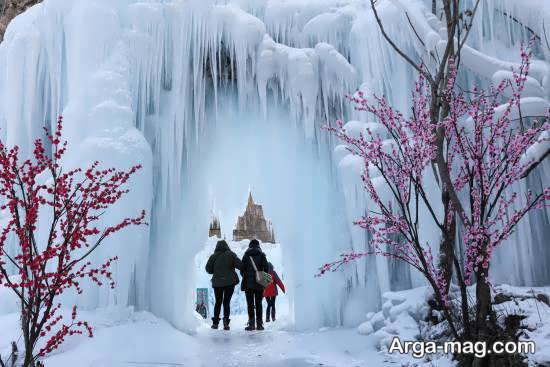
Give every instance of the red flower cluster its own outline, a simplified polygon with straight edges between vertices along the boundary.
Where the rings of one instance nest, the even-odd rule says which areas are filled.
[[[81,282],[86,278],[101,287],[107,280],[111,288],[115,287],[111,266],[117,257],[110,258],[100,266],[93,265],[89,258],[107,237],[129,226],[145,224],[145,210],[133,218],[126,218],[117,224],[105,226],[99,218],[129,191],[123,186],[142,167],[138,165],[127,170],[101,169],[98,161],[85,170],[78,168],[64,172],[60,163],[67,148],[67,141],[62,139],[63,118],[59,117],[54,135],[47,132],[48,148],[40,138],[36,140],[31,158],[21,161],[19,147],[8,148],[0,141],[0,209],[6,212],[8,220],[0,233],[0,285],[12,289],[21,302],[22,328],[27,357],[25,363],[33,363],[37,358],[53,351],[70,335],[86,333],[91,337],[92,330],[88,323],[76,320],[76,307],[74,307],[70,322],[62,325],[61,304],[55,302],[57,297],[70,288],[82,294]],[[48,338],[37,354],[31,353],[40,338]],[[7,243],[15,244],[15,250],[8,250]],[[10,273],[8,269],[16,269],[17,274]]]

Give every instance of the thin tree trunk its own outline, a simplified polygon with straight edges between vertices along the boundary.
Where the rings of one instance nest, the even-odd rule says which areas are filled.
[[[451,284],[453,272],[453,259],[455,258],[454,249],[456,230],[456,221],[453,215],[449,215],[449,211],[451,210],[450,201],[450,196],[447,190],[444,189],[442,193],[442,201],[445,209],[444,212],[445,217],[444,221],[446,229],[443,233],[442,241],[440,245],[439,262],[446,284],[446,291],[448,292]],[[450,218],[448,222],[448,218]]]
[[[440,182],[439,183],[442,191],[441,198],[444,210],[444,216],[445,229],[442,234],[443,236],[439,251],[440,266],[446,283],[446,290],[448,291],[452,280],[455,238],[456,234],[456,223],[454,215],[449,216],[448,213],[451,209],[453,200],[451,190],[453,190],[449,175],[449,171],[445,155],[445,133],[441,127],[436,127],[436,136],[437,154],[432,163],[437,168]],[[455,53],[454,42],[456,16],[452,13],[451,1],[447,0],[443,2],[443,7],[447,24],[447,40],[450,48],[448,49],[447,58],[435,79],[438,83],[433,86],[436,90],[432,90],[431,99],[431,119],[434,126],[438,126],[439,122],[443,120],[448,116],[450,109],[449,104],[444,101],[442,97],[447,87],[449,68],[449,64],[451,57]],[[436,8],[436,1],[432,1],[432,9],[435,14]],[[460,209],[455,206],[454,210]],[[451,218],[449,223],[447,218]]]
[[[492,311],[491,292],[489,283],[487,279],[488,273],[488,269],[483,269],[476,274],[476,328],[476,341],[488,341],[490,331],[488,325],[490,316]],[[485,363],[485,358],[479,358],[475,357],[473,364],[474,367],[482,367]]]
[[[442,237],[439,250],[439,264],[446,283],[446,290],[448,291],[452,280],[453,270],[453,260],[455,256],[454,250],[454,246],[456,238],[456,220],[454,215],[449,215],[449,211],[452,210],[452,200],[450,191],[451,189],[443,176],[448,173],[447,163],[445,159],[445,149],[444,132],[438,127],[436,134],[437,155],[432,162],[433,166],[437,168],[437,172],[433,172],[439,176],[439,182],[441,190],[441,199],[444,210],[444,225],[446,229],[442,233]],[[436,125],[448,116],[449,111],[449,107],[436,92],[435,96],[432,92],[432,122]],[[441,84],[446,85],[447,81],[447,77],[441,78]]]
[[[33,354],[33,345],[34,343],[27,337],[25,337],[25,354],[23,363],[22,367],[33,367],[33,359],[34,361]]]
[[[460,266],[459,262],[456,256],[453,256],[453,261],[456,269],[456,273],[461,296],[461,305],[462,319],[464,330],[464,334],[463,336],[465,340],[471,340],[471,330],[469,310],[467,289],[462,274],[462,270]]]
[[[30,346],[30,337],[29,333],[28,316],[28,312],[24,303],[22,301],[21,308],[22,308],[21,315],[21,327],[23,338],[24,345],[25,349],[25,361],[27,358],[28,353],[29,355]],[[33,352],[31,351],[30,351],[31,354]],[[24,366],[26,366],[25,363]]]
[[[478,339],[482,340],[488,335],[486,334],[488,318],[491,312],[491,298],[490,287],[485,275],[477,278],[476,289],[476,328]]]
[[[25,351],[24,359],[22,367],[33,367],[33,348],[34,342],[31,338],[30,331],[29,318],[30,310],[26,309],[25,305],[22,303],[21,325]]]
[[[22,367],[34,367],[34,360],[32,350],[32,348],[28,347],[30,348],[26,348],[25,353],[25,358]]]

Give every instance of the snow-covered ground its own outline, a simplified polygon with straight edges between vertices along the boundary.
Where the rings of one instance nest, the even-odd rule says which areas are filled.
[[[384,366],[384,355],[379,353],[375,345],[375,337],[360,335],[356,328],[324,328],[314,332],[299,332],[293,330],[294,321],[290,309],[290,295],[280,293],[277,302],[277,321],[265,324],[266,330],[262,332],[245,332],[246,318],[246,305],[244,294],[237,285],[232,302],[231,332],[210,329],[210,319],[204,320],[195,313],[196,328],[186,332],[174,328],[170,323],[147,312],[134,312],[132,308],[103,308],[93,311],[79,311],[79,319],[90,321],[94,328],[94,337],[73,336],[60,349],[44,360],[47,367],[89,366],[94,367],[150,366],[264,366],[268,367],[285,366],[305,367],[310,366]],[[17,305],[9,293],[1,293],[0,300],[4,302],[2,311],[7,314],[0,316],[0,353],[5,356],[9,352],[11,340],[16,340],[22,349],[18,324]],[[205,272],[204,267],[209,256],[213,253],[217,239],[209,238],[195,259],[195,277],[196,288],[209,288],[209,319],[213,309],[213,294],[209,275]],[[262,249],[283,280],[287,280],[282,259],[282,250],[280,244],[262,244]],[[231,248],[241,258],[248,246],[249,241],[228,242]]]
[[[303,333],[286,330],[286,320],[282,319],[274,323],[266,324],[266,330],[261,332],[244,332],[245,319],[243,315],[232,319],[232,331],[212,330],[207,323],[199,320],[199,325],[193,333],[188,334],[173,328],[169,323],[146,312],[134,312],[130,309],[100,309],[93,312],[82,313],[82,317],[92,322],[95,328],[95,336],[91,338],[77,336],[73,337],[57,352],[49,356],[45,361],[46,367],[104,367],[145,366],[149,367],[174,366],[198,367],[221,366],[305,367],[312,366],[383,366],[385,357],[375,349],[373,336],[361,336],[356,329],[323,329],[316,332]],[[7,353],[10,340],[17,339],[17,315],[11,314],[0,317],[0,351]]]
[[[403,341],[421,340],[426,330],[424,320],[428,311],[425,300],[429,293],[425,286],[409,290],[385,293],[382,310],[366,315],[367,321],[358,328],[323,328],[306,332],[295,331],[289,314],[282,316],[274,323],[265,323],[266,331],[245,332],[246,315],[232,315],[231,331],[212,330],[208,321],[195,314],[196,325],[191,331],[183,332],[173,327],[170,323],[147,312],[134,312],[132,308],[105,308],[79,313],[81,319],[89,321],[94,327],[94,337],[72,336],[58,351],[45,358],[46,367],[65,367],[80,366],[84,367],[161,366],[263,366],[267,367],[352,366],[424,366],[450,367],[456,365],[451,356],[441,354],[431,355],[421,359],[415,358],[410,354],[388,354],[388,347],[393,337],[397,336]],[[494,288],[499,295],[496,308],[501,314],[522,314],[526,316],[522,323],[526,328],[521,340],[533,340],[536,344],[536,353],[528,356],[529,366],[544,366],[550,364],[550,325],[544,321],[550,319],[550,308],[547,304],[550,287],[525,288],[502,285]],[[17,313],[0,316],[0,353],[5,356],[10,348],[10,342],[14,340],[21,344]]]
[[[504,315],[513,314],[523,315],[526,318],[522,320],[522,325],[526,327],[520,340],[531,340],[535,342],[536,346],[535,354],[527,356],[530,364],[534,366],[550,366],[550,324],[548,321],[550,318],[550,287],[517,287],[506,285],[501,285],[494,288],[501,296],[502,301],[495,307],[499,313]]]
[[[86,320],[94,327],[94,337],[73,336],[58,350],[44,360],[47,367],[89,366],[95,367],[150,366],[263,366],[267,367],[288,366],[302,367],[315,366],[385,366],[386,356],[378,351],[375,336],[361,335],[356,328],[323,328],[317,331],[299,332],[294,330],[292,313],[290,309],[290,295],[280,293],[277,304],[277,322],[265,323],[266,331],[246,332],[246,304],[243,293],[237,286],[232,302],[231,332],[210,329],[210,319],[204,320],[196,313],[196,328],[186,332],[174,328],[170,323],[147,312],[134,312],[132,308],[103,308],[93,311],[79,311],[79,319]],[[16,340],[22,349],[15,303],[6,301],[9,297],[5,297],[3,311],[8,313],[0,316],[0,353],[5,356],[9,352],[11,340]],[[213,301],[209,275],[203,269],[218,240],[211,237],[195,258],[195,278],[196,288],[208,288],[210,297],[209,318],[213,309]],[[261,244],[268,259],[275,267],[283,280],[287,280],[282,261],[282,250],[280,244]],[[250,241],[228,242],[232,250],[241,258]]]

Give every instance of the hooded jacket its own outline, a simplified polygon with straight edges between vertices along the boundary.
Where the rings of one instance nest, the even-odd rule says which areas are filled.
[[[252,290],[259,291],[263,291],[264,287],[256,282],[256,274],[254,268],[252,264],[251,258],[253,259],[259,272],[260,271],[268,272],[268,262],[266,256],[262,251],[258,243],[251,243],[250,247],[248,248],[243,257],[242,262],[241,274],[242,276],[241,288],[243,291]]]
[[[241,261],[233,251],[231,251],[226,241],[222,240],[218,241],[214,253],[210,257],[205,267],[206,272],[213,275],[212,278],[212,287],[218,287],[234,286],[239,283],[239,279],[235,269],[241,269],[242,265]]]

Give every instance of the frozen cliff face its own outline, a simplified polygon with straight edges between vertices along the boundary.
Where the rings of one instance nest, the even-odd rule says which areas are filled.
[[[151,206],[152,190],[152,160],[151,149],[143,135],[135,126],[129,80],[128,47],[117,38],[117,15],[111,10],[103,8],[98,4],[83,2],[78,6],[65,7],[63,2],[34,6],[13,21],[0,48],[2,111],[2,135],[9,145],[18,144],[24,154],[29,152],[33,138],[42,136],[42,126],[52,127],[61,112],[66,118],[65,132],[71,146],[71,152],[63,159],[66,169],[77,166],[88,165],[96,159],[105,165],[126,168],[142,162],[144,168],[131,183],[132,192],[103,218],[106,223],[114,223]],[[144,285],[147,268],[146,263],[150,231],[144,227],[113,236],[95,254],[95,260],[100,261],[115,253],[126,253],[114,268],[119,288],[114,292],[107,289],[95,289],[77,300],[82,307],[95,307],[109,303],[126,304],[132,292],[144,300],[144,288],[131,291],[132,277],[137,277]],[[92,24],[100,18],[105,26],[96,32]]]
[[[222,213],[222,222],[231,224],[249,186],[253,186],[280,232],[280,240],[292,250],[285,259],[294,292],[298,328],[340,322],[340,278],[317,280],[313,277],[319,264],[334,257],[348,242],[342,239],[345,228],[334,192],[339,192],[331,170],[330,138],[319,127],[342,112],[342,95],[357,85],[355,69],[327,42],[310,48],[296,48],[276,42],[267,32],[265,23],[233,3],[193,2],[74,1],[70,2],[52,0],[32,8],[12,22],[0,47],[0,80],[2,133],[9,144],[18,144],[28,151],[32,138],[40,133],[43,124],[51,124],[59,113],[65,116],[67,134],[72,147],[66,158],[66,166],[84,163],[91,158],[102,160],[105,165],[129,165],[139,162],[146,167],[133,182],[132,195],[112,215],[123,215],[137,208],[147,208],[151,214],[150,228],[119,235],[97,254],[97,260],[115,252],[121,256],[116,275],[120,285],[113,293],[92,290],[78,301],[84,306],[132,303],[152,310],[182,328],[192,321],[194,281],[193,259],[203,243],[210,205],[214,197]]]
[[[340,146],[333,155],[334,142],[320,127],[343,115],[357,131],[374,122],[350,110],[343,96],[359,87],[386,95],[404,111],[408,110],[409,90],[416,75],[383,41],[367,4],[358,0],[248,0],[218,1],[46,0],[13,20],[0,47],[0,124],[3,138],[28,150],[44,124],[51,124],[62,112],[71,144],[66,165],[77,165],[93,158],[110,165],[144,164],[145,169],[134,179],[131,196],[111,215],[124,215],[145,207],[151,215],[149,227],[114,238],[97,256],[98,260],[116,252],[121,259],[117,271],[119,286],[115,292],[93,291],[79,301],[86,307],[127,302],[149,309],[183,329],[191,324],[194,304],[194,259],[204,243],[213,202],[227,231],[240,212],[248,190],[251,185],[276,228],[281,245],[296,328],[311,328],[326,324],[357,324],[368,310],[379,308],[381,291],[421,285],[421,277],[402,265],[383,258],[364,259],[334,275],[320,279],[312,277],[320,265],[337,257],[343,251],[368,249],[369,235],[351,224],[370,207],[360,182],[361,165]],[[549,14],[545,7],[534,16],[510,2],[486,0],[464,56],[464,81],[497,81],[516,59],[519,42],[530,35],[525,30],[493,9],[502,7],[537,32]],[[421,1],[381,1],[380,12],[389,32],[403,48],[419,57],[442,47],[442,26]],[[540,244],[549,238],[547,212],[530,217],[516,233],[529,249],[520,256],[505,258],[493,270],[498,279],[524,284],[547,282],[550,254]],[[534,114],[549,105],[548,50],[541,46],[529,88]],[[546,163],[525,187],[536,186],[549,175]],[[407,28],[406,11],[422,42]],[[423,236],[434,241],[432,229],[425,227]],[[438,195],[436,183],[432,182],[433,195]],[[525,2],[536,9],[537,0]]]

